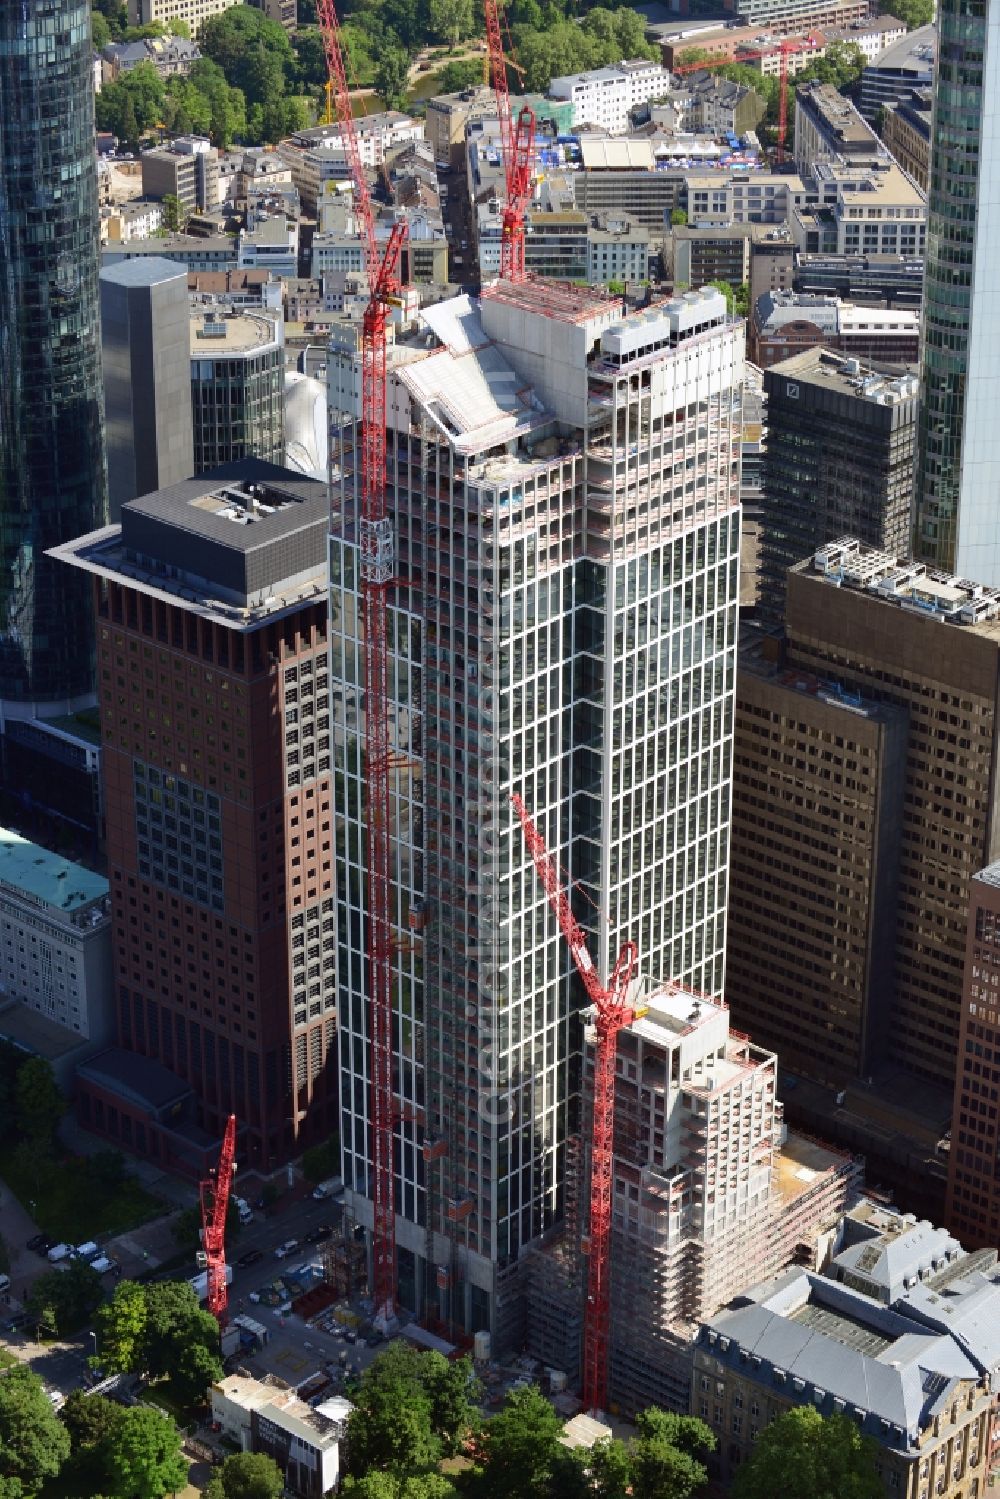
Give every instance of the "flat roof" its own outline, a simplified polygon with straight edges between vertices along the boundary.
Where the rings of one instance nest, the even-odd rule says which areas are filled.
[[[101,268],[99,280],[127,288],[148,287],[188,276],[187,269],[176,261],[154,255],[148,255],[111,264]]]
[[[192,358],[208,359],[220,354],[245,353],[277,344],[278,338],[276,323],[263,315],[242,311],[238,314],[195,311],[190,320],[189,330],[190,350]]]
[[[810,1191],[816,1182],[830,1174],[842,1170],[850,1158],[847,1153],[789,1129],[780,1150],[775,1153],[776,1187],[778,1193],[786,1203]]]
[[[110,890],[108,880],[85,868],[27,840],[11,830],[0,828],[0,879],[36,900],[61,912],[69,912],[106,896]]]
[[[70,1053],[90,1045],[88,1038],[42,1015],[20,1000],[12,1000],[0,1009],[0,1037],[27,1053],[41,1057],[53,1063]]]

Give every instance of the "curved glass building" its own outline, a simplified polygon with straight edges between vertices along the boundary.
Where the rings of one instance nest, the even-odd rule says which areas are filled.
[[[938,11],[939,43],[933,115],[921,370],[923,407],[919,437],[914,546],[917,557],[982,584],[1000,585],[1000,505],[997,501],[997,475],[1000,471],[1000,425],[995,417],[1000,396],[1000,252],[1000,112],[1000,7],[983,0],[940,0]]]
[[[5,0],[0,6],[0,505],[0,705],[16,717],[45,705],[71,704],[93,690],[93,631],[86,579],[45,555],[47,549],[104,524],[107,509],[104,453],[98,281],[99,244],[90,12],[85,0]]]

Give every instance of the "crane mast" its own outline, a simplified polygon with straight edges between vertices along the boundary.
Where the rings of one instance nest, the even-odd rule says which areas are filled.
[[[776,44],[779,55],[779,109],[776,136],[776,160],[778,165],[784,164],[787,133],[788,109],[789,57],[795,46],[794,42],[785,39]],[[678,75],[742,63],[744,59],[759,59],[773,55],[775,48],[767,50],[742,49],[737,57],[722,56],[672,67],[671,72]]]
[[[339,24],[333,0],[317,0],[317,15],[324,43],[330,85],[354,189],[355,211],[361,225],[370,298],[362,321],[361,503],[358,534],[365,666],[365,748],[368,951],[370,983],[370,1103],[372,1150],[373,1244],[373,1297],[376,1317],[388,1324],[395,1314],[395,1210],[393,1161],[392,934],[390,907],[390,825],[387,636],[387,591],[394,581],[394,547],[385,494],[386,442],[386,328],[392,305],[400,290],[400,263],[406,235],[406,222],[395,223],[381,256],[375,233],[374,212],[353,117],[350,94],[339,38]]]
[[[534,147],[535,115],[527,104],[522,106],[515,121],[512,114],[507,77],[498,0],[484,0],[489,63],[497,105],[505,175],[506,197],[502,219],[500,279],[518,282],[525,280],[525,216],[532,189],[531,165]]]
[[[227,1121],[217,1167],[199,1186],[202,1226],[203,1250],[206,1262],[207,1308],[223,1328],[227,1317],[228,1293],[226,1276],[225,1235],[226,1219],[235,1168],[236,1115],[230,1115]]]
[[[606,1407],[610,1325],[610,1292],[616,1049],[618,1033],[645,1012],[645,1007],[629,1007],[627,997],[637,958],[636,945],[630,940],[623,945],[607,985],[602,984],[552,858],[522,799],[516,794],[511,799],[523,830],[525,843],[595,1012],[594,1025],[596,1034],[591,1152],[590,1211],[582,1393],[585,1409],[602,1412]]]

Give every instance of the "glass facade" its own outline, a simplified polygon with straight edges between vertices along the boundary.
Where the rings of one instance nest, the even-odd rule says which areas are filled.
[[[210,340],[194,344],[201,331],[192,329],[191,387],[195,474],[202,474],[239,459],[252,456],[281,465],[284,461],[284,349],[270,320],[244,314],[238,319],[205,324],[222,332],[224,346],[213,352]],[[233,340],[247,333],[251,347],[240,349],[231,347]]]
[[[729,326],[719,297],[703,329],[671,351],[664,322],[637,321],[629,336],[662,340],[622,357],[599,357],[601,335],[621,317],[617,303],[603,302],[583,330],[492,306],[497,342],[480,355],[494,392],[553,382],[584,419],[570,432],[529,404],[520,416],[531,439],[496,442],[497,418],[466,434],[477,400],[488,415],[478,365],[439,356],[446,397],[425,396],[420,362],[396,376],[387,450],[397,572],[411,583],[390,608],[391,856],[395,960],[397,1244],[400,1284],[415,1311],[471,1332],[487,1326],[503,1347],[523,1338],[522,1254],[565,1216],[570,1146],[581,1126],[582,992],[509,801],[521,794],[569,884],[598,969],[606,973],[626,936],[639,941],[643,969],[715,994],[722,991],[738,580],[741,329]],[[354,446],[346,433],[331,541],[331,703],[336,790],[343,1171],[357,1218],[370,1226],[368,992],[365,948],[363,643],[354,534]],[[545,351],[534,371],[515,354],[521,340]],[[575,365],[559,358],[574,339],[584,355]]]
[[[922,354],[923,411],[919,439],[914,546],[917,557],[985,583],[1000,583],[1000,539],[996,535],[995,465],[1000,455],[995,415],[997,395],[995,356],[1000,320],[996,312],[996,247],[1000,216],[996,160],[1000,134],[995,110],[986,107],[1000,92],[1000,12],[989,15],[986,0],[943,0],[938,9],[939,43],[933,118]]]
[[[100,526],[106,517],[98,282],[98,217],[90,17],[89,5],[71,0],[36,0],[0,5],[0,411],[0,701],[59,703],[93,690],[94,648],[88,579],[45,556],[46,549]]]

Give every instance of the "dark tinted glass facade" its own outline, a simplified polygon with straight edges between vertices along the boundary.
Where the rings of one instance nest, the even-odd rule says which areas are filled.
[[[0,5],[0,498],[0,700],[46,702],[78,697],[93,688],[93,635],[86,579],[44,555],[47,548],[101,525],[106,515],[98,299],[98,223],[92,65],[89,6],[76,0],[4,0]]]
[[[916,555],[949,570],[957,566],[958,525],[972,310],[988,31],[985,0],[941,0],[938,7],[939,45],[933,117],[925,283],[925,319],[922,353],[922,385],[924,408],[920,429],[914,542]]]

